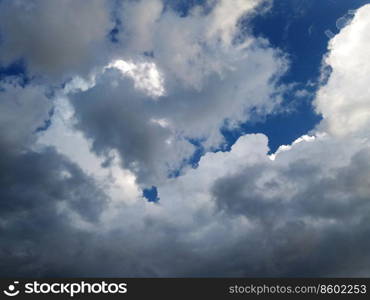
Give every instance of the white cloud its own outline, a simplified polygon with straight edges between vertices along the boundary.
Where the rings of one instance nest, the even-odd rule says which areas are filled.
[[[122,60],[117,60],[111,63],[104,68],[116,68],[121,71],[122,74],[129,77],[133,79],[135,87],[142,90],[155,99],[165,94],[164,80],[163,76],[157,67],[155,63],[151,62],[141,62],[139,63],[127,62],[121,59]]]
[[[328,55],[324,62],[333,69],[328,80],[327,84],[320,89],[316,102],[316,107],[318,112],[323,114],[325,120],[322,126],[332,134],[341,136],[351,134],[358,133],[361,129],[366,130],[370,117],[369,94],[368,74],[370,73],[370,67],[368,63],[370,59],[370,41],[367,37],[369,31],[370,23],[369,13],[370,11],[370,5],[366,5],[359,10],[350,24],[342,29],[340,33],[333,38],[330,42]]]
[[[281,145],[276,151],[276,152],[270,155],[269,156],[271,160],[275,160],[276,156],[280,153],[284,151],[289,151],[292,147],[294,145],[303,142],[307,142],[314,141],[316,138],[316,136],[304,135],[293,141],[294,142],[290,145]],[[323,136],[326,134],[319,134],[319,136]]]
[[[143,1],[124,3],[123,8],[122,30],[120,34],[120,41],[115,52],[115,58],[101,71],[96,71],[89,89],[86,83],[83,89],[72,91],[71,102],[76,111],[77,125],[92,141],[93,150],[103,156],[112,149],[117,150],[121,157],[124,168],[128,168],[138,176],[140,182],[151,185],[165,180],[170,173],[178,171],[192,155],[194,148],[188,139],[201,140],[206,151],[219,147],[224,141],[220,129],[227,122],[227,126],[236,127],[250,117],[250,111],[262,115],[270,113],[280,102],[280,88],[276,87],[277,78],[287,70],[287,62],[281,52],[270,47],[267,41],[246,35],[237,43],[231,41],[240,34],[239,21],[242,17],[250,15],[261,1],[237,1],[234,7],[223,1],[213,1],[209,12],[200,6],[195,6],[188,16],[182,17],[176,12],[170,9],[164,10],[159,1],[149,2],[157,7],[149,16]],[[219,22],[221,18],[230,14],[227,22]],[[151,57],[141,55],[144,50],[152,53]],[[166,120],[166,123],[153,122],[153,120]],[[131,88],[133,79],[136,90]],[[140,47],[146,44],[146,49]],[[150,98],[158,100],[154,102]]]
[[[150,11],[147,1],[139,1],[134,4],[126,3],[123,7],[122,25],[123,29],[119,36],[121,41],[122,53],[129,54],[140,54],[144,52],[151,53],[155,57],[158,67],[168,74],[167,80],[176,80],[183,84],[197,89],[201,89],[203,82],[211,74],[221,74],[226,71],[235,69],[240,57],[248,55],[242,50],[254,42],[252,38],[246,38],[243,45],[236,46],[233,41],[239,32],[238,22],[242,17],[252,13],[257,6],[266,1],[260,0],[247,0],[227,1],[209,1],[208,5],[212,7],[208,13],[204,6],[194,6],[186,17],[182,17],[170,9],[163,11],[163,5],[161,1],[150,1]]]
[[[212,11],[206,18],[205,34],[208,40],[216,39],[220,39],[224,45],[228,46],[232,44],[233,40],[237,31],[237,26],[238,22],[242,17],[247,15],[253,13],[256,7],[267,1],[261,0],[236,0],[232,1],[224,0],[218,0],[209,2],[214,2],[215,7]]]

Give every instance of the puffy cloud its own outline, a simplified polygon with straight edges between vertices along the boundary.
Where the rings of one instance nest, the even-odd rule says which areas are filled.
[[[139,63],[127,62],[123,60],[116,60],[107,66],[106,68],[115,68],[121,71],[122,75],[134,79],[134,85],[137,89],[142,90],[155,99],[165,94],[164,82],[163,75],[159,71],[154,62],[145,62]]]
[[[214,77],[200,90],[182,87],[175,89],[167,88],[166,81],[163,88],[156,85],[153,90],[149,85],[149,90],[158,91],[165,90],[164,94],[154,102],[145,93],[132,87],[132,82],[113,70],[108,69],[102,74],[96,78],[96,85],[88,90],[77,92],[71,96],[72,102],[78,122],[77,127],[83,131],[93,142],[93,148],[98,154],[103,154],[111,149],[115,149],[120,153],[124,166],[137,174],[139,178],[148,184],[159,182],[169,174],[181,167],[185,160],[189,159],[194,151],[193,145],[187,139],[203,140],[206,148],[218,147],[223,141],[220,129],[228,119],[231,126],[237,126],[238,122],[248,119],[252,110],[261,114],[269,113],[279,101],[279,97],[275,99],[270,96],[275,90],[274,83],[271,79],[285,64],[277,59],[273,50],[269,49],[248,50],[245,58],[243,57],[237,69],[226,73],[223,78],[218,76]],[[166,120],[162,124],[152,120]],[[245,78],[245,74],[254,74],[254,76]],[[138,75],[136,81],[147,75]]]
[[[170,140],[175,137],[171,129],[153,121],[157,117],[151,111],[157,104],[144,94],[137,91],[130,80],[122,78],[118,71],[111,70],[106,72],[94,87],[84,92],[75,94],[72,102],[75,109],[77,120],[76,127],[82,130],[86,136],[92,140],[92,146],[95,152],[109,157],[110,150],[117,150],[121,156],[122,164],[138,175],[142,179],[156,182],[156,178],[166,177],[170,171],[179,167],[183,159],[191,155],[194,147],[183,138],[178,138],[177,145],[182,148],[177,153]],[[115,79],[118,85],[115,86],[111,84]]]
[[[127,2],[122,11],[122,30],[119,35],[122,47],[121,53],[128,55],[148,53],[154,57],[158,66],[168,74],[166,81],[176,80],[176,85],[180,83],[194,88],[201,89],[203,83],[212,74],[221,74],[225,71],[235,69],[240,60],[240,49],[252,43],[256,43],[253,38],[244,36],[241,41],[235,42],[239,35],[239,22],[242,18],[251,15],[258,5],[267,2],[263,0],[237,0],[232,2],[223,0],[211,1],[206,1],[206,5],[195,5],[185,17],[180,16],[179,13],[169,8],[164,9],[162,1],[152,0],[148,5],[147,1]]]
[[[329,133],[312,132],[315,138],[303,137],[286,149],[277,153],[273,162],[268,155],[267,138],[262,135],[248,135],[239,139],[229,152],[207,153],[201,160],[197,169],[188,168],[181,177],[172,179],[158,186],[160,201],[158,213],[145,218],[151,228],[157,229],[155,241],[151,240],[151,253],[157,253],[150,262],[145,261],[148,274],[180,276],[215,276],[220,275],[241,276],[362,276],[369,273],[369,245],[366,238],[370,228],[368,218],[370,196],[368,190],[370,145],[368,135],[339,137]],[[164,250],[158,244],[171,245],[173,251],[165,251],[165,255],[158,254]],[[336,115],[327,115],[319,127],[320,131],[328,119],[335,119]],[[316,97],[320,99],[322,92],[330,86],[330,78],[328,84],[323,86]],[[357,78],[361,87],[366,80],[366,76]],[[367,89],[363,88],[359,93],[368,95]],[[359,11],[356,17],[363,15],[365,8]],[[333,96],[329,103],[336,103],[337,98]],[[336,68],[333,64],[332,76],[336,75]],[[168,239],[159,234],[166,231]],[[360,64],[367,65],[369,61],[365,59]],[[180,252],[183,260],[177,258]],[[166,267],[171,262],[172,268]],[[353,99],[348,96],[347,101]]]
[[[316,101],[317,111],[325,116],[325,121],[322,125],[332,134],[339,135],[353,134],[361,129],[365,129],[370,117],[369,96],[369,86],[365,79],[368,75],[370,71],[370,66],[366,62],[370,60],[370,41],[365,38],[370,26],[370,20],[368,17],[370,9],[370,5],[367,5],[358,10],[350,25],[343,28],[340,33],[331,40],[329,46],[329,52],[324,62],[331,67],[332,71],[327,83],[320,91]]]
[[[219,131],[226,121],[233,126],[248,119],[250,109],[263,114],[269,113],[279,101],[279,96],[272,100],[270,95],[276,92],[274,78],[285,70],[286,62],[278,51],[270,48],[267,42],[246,35],[237,42],[233,41],[240,33],[238,23],[241,18],[253,12],[262,1],[237,1],[232,6],[226,1],[211,1],[204,6],[195,6],[185,18],[173,10],[164,7],[162,1],[142,1],[127,1],[122,3],[121,26],[119,33],[120,43],[108,50],[105,44],[110,25],[109,1],[92,2],[86,10],[84,1],[50,1],[46,3],[41,1],[8,3],[2,2],[4,16],[1,27],[4,47],[2,52],[6,63],[21,56],[25,59],[32,71],[50,75],[69,75],[95,69],[92,74],[100,80],[92,90],[76,90],[72,101],[78,122],[77,126],[92,140],[93,149],[100,155],[110,153],[112,149],[119,152],[124,167],[133,171],[144,184],[156,184],[173,172],[177,172],[191,156],[195,149],[188,139],[203,140],[206,148],[218,147],[224,140]],[[130,80],[122,80],[121,76],[111,74],[110,67],[118,68],[126,77],[133,79],[136,89],[144,91],[146,95],[132,89]],[[148,103],[148,97],[157,98],[158,104]],[[26,36],[28,31],[31,38],[18,41],[19,37]],[[144,51],[152,54],[152,58],[141,56]],[[104,66],[101,62],[108,58],[112,60]],[[73,84],[80,84],[75,77]],[[155,120],[165,120],[161,124]]]
[[[369,202],[370,196],[367,188],[369,175],[369,168],[370,144],[354,140],[352,147],[347,147],[347,141],[339,141],[330,137],[321,137],[309,143],[305,142],[294,145],[289,151],[279,153],[275,161],[259,160],[252,164],[244,164],[245,170],[238,168],[233,172],[229,163],[229,173],[221,177],[213,183],[212,194],[218,208],[231,217],[242,216],[254,225],[254,229],[245,233],[246,238],[260,233],[261,241],[256,247],[262,247],[261,260],[265,259],[265,265],[261,264],[260,274],[291,276],[341,276],[345,274],[353,276],[369,273],[369,258],[367,254],[370,245],[364,239],[370,228],[367,216],[370,208]],[[248,258],[239,257],[240,265],[248,266]],[[356,251],[348,251],[354,244],[358,247]],[[245,275],[249,274],[248,268],[244,267]]]
[[[91,151],[92,146],[92,142],[88,139],[79,131],[75,129],[76,121],[74,117],[74,111],[64,93],[61,93],[56,96],[54,110],[52,120],[48,130],[39,132],[37,136],[37,143],[32,146],[34,150],[39,151],[51,145],[55,147],[58,151],[66,156],[73,162],[79,165],[84,172],[94,178],[102,184],[106,193],[110,196],[112,201],[127,202],[134,202],[139,198],[141,193],[135,183],[136,177],[128,170],[122,169],[119,155],[113,150],[108,151],[107,156],[102,157]],[[69,91],[72,87],[66,87],[65,90]],[[84,83],[75,86],[84,86]]]
[[[77,80],[60,93],[50,131],[42,132],[38,143],[55,145],[57,150],[68,156],[70,160],[49,148],[16,154],[17,159],[1,158],[0,178],[2,201],[0,228],[2,243],[0,264],[5,273],[19,275],[132,276],[367,276],[370,270],[369,215],[370,141],[362,123],[355,122],[359,104],[365,112],[370,105],[364,100],[370,97],[365,75],[356,77],[356,92],[352,90],[354,81],[348,74],[358,74],[357,64],[367,69],[369,62],[365,53],[369,11],[367,5],[358,11],[353,22],[346,27],[331,42],[327,61],[332,69],[328,82],[321,87],[316,98],[317,110],[323,113],[324,120],[316,130],[277,152],[273,161],[268,154],[267,137],[262,134],[241,136],[229,152],[206,153],[201,159],[197,168],[185,167],[180,177],[164,178],[161,173],[168,170],[167,163],[180,161],[192,152],[185,138],[189,136],[195,138],[213,136],[225,119],[235,122],[249,116],[244,112],[253,107],[269,111],[268,97],[275,89],[268,82],[273,70],[278,71],[285,65],[276,61],[273,50],[259,47],[245,50],[248,55],[241,55],[233,70],[224,70],[222,75],[207,75],[201,86],[177,85],[170,79],[165,94],[154,101],[141,86],[135,86],[135,72],[122,77],[120,70],[109,68],[97,75],[91,84]],[[139,194],[135,181],[118,186],[115,194],[102,192],[110,178],[119,179],[121,174],[109,174],[117,165],[115,151],[119,152],[125,174],[121,178],[124,182],[136,177],[137,183],[158,180],[159,204],[147,203]],[[348,45],[353,54],[344,62],[337,63],[336,56],[346,52],[341,48]],[[154,58],[148,59],[166,74],[173,74]],[[98,153],[114,157],[111,170]],[[344,121],[351,120],[343,135],[338,125]],[[346,65],[341,86],[333,85]],[[343,110],[344,103],[352,104],[354,108]],[[31,117],[38,124],[45,116],[45,111],[41,118]],[[216,138],[209,145],[217,145],[220,140]],[[335,92],[335,87],[341,89],[340,98]],[[81,169],[69,160],[82,164]],[[28,201],[29,194],[36,200]],[[135,201],[124,201],[131,196]],[[355,28],[362,28],[348,35]],[[92,178],[83,173],[92,173]]]
[[[87,73],[97,64],[104,62],[105,58],[101,49],[107,47],[106,42],[109,32],[113,27],[110,17],[109,2],[104,0],[95,0],[87,2],[82,0],[54,0],[48,1],[33,0],[29,1],[0,1],[0,26],[1,40],[0,63],[9,64],[15,60],[24,59],[31,73],[46,77],[51,76],[55,79],[60,79],[60,76],[71,75],[78,73]]]
[[[117,150],[120,155],[123,166],[136,174],[139,182],[150,186],[163,181],[169,175],[179,170],[191,157],[195,149],[190,140],[201,140],[206,150],[220,147],[224,141],[220,129],[225,125],[236,126],[250,117],[251,112],[263,115],[270,113],[280,102],[279,90],[276,79],[287,69],[287,63],[282,53],[270,47],[267,41],[258,39],[246,34],[242,36],[238,25],[241,18],[250,15],[261,1],[237,1],[235,6],[231,6],[224,1],[212,1],[208,12],[204,6],[195,6],[189,15],[183,17],[171,9],[164,10],[161,1],[152,1],[149,5],[157,8],[149,13],[143,1],[123,3],[122,29],[116,55],[122,52],[122,58],[113,61],[105,67],[103,72],[96,74],[95,86],[87,90],[77,91],[70,98],[78,121],[77,126],[91,140],[94,151],[100,155],[107,153],[112,149]],[[220,22],[224,15],[230,15],[227,22]],[[115,68],[121,71],[124,77],[112,70]],[[144,51],[153,54],[142,57]],[[132,89],[132,79],[136,88]],[[158,101],[153,102],[150,97]],[[159,124],[156,120],[163,120]]]
[[[130,50],[136,52],[152,51],[153,35],[156,27],[156,23],[161,16],[164,6],[163,2],[160,0],[152,0],[150,1],[128,1],[123,3],[122,7],[121,18],[124,23],[123,28],[123,32],[120,33],[120,37],[123,41],[129,45],[125,45]]]
[[[237,25],[241,18],[247,14],[251,14],[257,6],[268,1],[256,0],[247,0],[249,1],[241,0],[232,1],[220,0],[215,1],[210,1],[215,7],[207,17],[206,24],[206,32],[205,34],[208,39],[213,39],[215,38],[222,41],[223,44],[228,45],[232,43],[234,38],[237,31]]]
[[[316,100],[317,110],[322,112],[324,118],[317,130],[327,130],[327,134],[317,134],[315,139],[302,138],[291,146],[279,149],[274,161],[263,159],[256,160],[253,164],[244,164],[244,171],[239,167],[232,171],[232,164],[228,164],[228,173],[215,181],[212,190],[213,199],[219,209],[229,215],[245,217],[263,231],[260,237],[266,250],[270,249],[269,253],[261,251],[266,263],[262,274],[277,274],[287,276],[349,276],[363,276],[369,273],[369,244],[364,237],[369,234],[370,224],[368,219],[370,194],[368,189],[370,145],[368,133],[364,127],[368,121],[368,115],[370,92],[366,83],[366,71],[369,64],[368,54],[370,50],[366,35],[370,27],[369,18],[370,11],[368,5],[359,9],[352,23],[343,29],[330,43],[330,51],[325,61],[332,70],[326,83],[319,90]],[[243,263],[248,267],[248,261]]]

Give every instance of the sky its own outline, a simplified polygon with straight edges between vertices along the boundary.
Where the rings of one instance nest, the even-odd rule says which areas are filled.
[[[362,0],[192,0],[49,0],[0,0],[0,276],[57,277],[368,277],[370,273],[370,134],[370,92],[368,83],[370,72],[370,2]]]

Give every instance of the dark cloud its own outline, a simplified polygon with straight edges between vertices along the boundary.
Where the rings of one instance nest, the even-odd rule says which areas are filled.
[[[63,266],[63,262],[69,262],[60,258],[76,255],[84,249],[79,247],[89,234],[80,232],[73,224],[78,223],[95,224],[99,223],[100,216],[108,202],[108,198],[95,181],[89,177],[77,166],[51,148],[32,150],[37,139],[36,130],[49,116],[48,112],[53,105],[52,101],[46,97],[44,89],[34,85],[21,86],[17,80],[7,79],[1,82],[0,103],[0,239],[0,260],[1,276],[23,276],[47,274],[52,274],[56,275],[66,268],[72,271],[71,267]]]
[[[44,77],[44,80],[56,79],[81,73],[85,74],[93,68],[98,61],[97,57],[101,59],[100,63],[106,63],[103,49],[107,50],[108,40],[107,36],[113,25],[110,19],[110,10],[109,1],[101,0],[84,1],[78,0],[49,1],[31,0],[29,1],[0,1],[0,27],[1,39],[0,64],[9,64],[21,58],[25,60],[31,74],[36,74]]]
[[[368,273],[370,264],[368,236],[370,232],[369,213],[369,191],[363,185],[365,178],[369,178],[369,151],[362,151],[354,155],[350,164],[335,170],[332,177],[324,176],[320,166],[305,165],[314,170],[300,177],[294,175],[302,173],[305,164],[293,163],[279,170],[261,185],[261,179],[272,170],[261,164],[247,168],[234,175],[223,176],[213,183],[213,196],[219,208],[212,214],[204,214],[197,210],[198,215],[189,227],[158,217],[134,215],[135,223],[141,225],[134,230],[118,224],[113,228],[101,231],[99,217],[104,208],[105,196],[78,168],[55,153],[51,148],[42,153],[28,153],[20,156],[15,160],[10,157],[1,160],[1,200],[1,226],[2,254],[1,265],[4,275],[65,276],[272,276],[358,276]],[[300,188],[292,197],[280,192],[275,196],[266,197],[285,180],[299,183]],[[57,206],[64,202],[83,220],[93,225],[93,229],[88,231],[73,224],[73,215],[59,211]],[[231,223],[239,217],[247,217],[251,225],[232,229]],[[122,205],[117,221],[130,222],[130,209]],[[214,224],[221,228],[212,230],[200,240],[195,237]]]
[[[48,265],[48,261],[54,261],[61,269],[63,262],[68,263],[68,257],[72,251],[75,255],[84,249],[82,245],[89,233],[80,233],[73,225],[74,221],[68,210],[76,212],[76,217],[87,223],[98,223],[100,215],[107,202],[107,198],[92,179],[88,177],[76,166],[50,148],[40,153],[29,151],[19,155],[8,154],[3,152],[0,161],[0,223],[1,239],[0,246],[2,276],[23,275],[57,274],[52,265]],[[73,271],[70,267],[66,267],[69,271]]]
[[[32,85],[22,86],[17,78],[7,78],[0,82],[0,145],[4,150],[17,152],[25,148],[35,141],[35,132],[39,126],[41,126],[48,117],[48,113],[52,108],[51,100],[45,96],[45,90],[43,87]]]
[[[370,212],[370,192],[368,188],[370,175],[370,153],[367,149],[354,154],[348,165],[337,168],[328,175],[325,163],[318,165],[312,164],[310,159],[295,161],[284,167],[279,166],[276,170],[270,165],[258,165],[247,168],[241,172],[234,175],[221,178],[214,183],[213,190],[213,196],[219,208],[231,217],[235,215],[245,216],[264,230],[259,235],[260,241],[271,252],[262,254],[269,266],[259,274],[269,274],[276,276],[322,276],[343,275],[354,276],[368,272],[370,264],[370,258],[368,254],[370,244],[366,238],[370,231],[370,224],[368,216]],[[293,194],[284,192],[286,183],[298,188]],[[244,276],[250,275],[249,271],[245,267]],[[357,250],[352,250],[354,245]],[[274,194],[274,190],[280,191]]]

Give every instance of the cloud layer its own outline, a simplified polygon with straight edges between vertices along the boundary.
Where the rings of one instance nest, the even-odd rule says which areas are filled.
[[[269,155],[268,138],[261,134],[241,136],[228,152],[221,151],[224,141],[219,129],[225,126],[234,127],[256,115],[267,115],[279,108],[284,88],[277,81],[289,66],[285,55],[266,41],[252,36],[248,30],[242,32],[240,22],[260,13],[262,1],[235,1],[234,5],[220,0],[193,7],[185,17],[159,1],[127,1],[121,5],[111,2],[95,1],[86,8],[84,3],[64,1],[1,2],[2,10],[8,13],[0,22],[3,47],[0,51],[0,61],[5,64],[20,58],[26,62],[28,72],[37,76],[26,85],[15,78],[5,78],[0,84],[0,207],[0,266],[2,276],[340,276],[368,276],[370,271],[370,221],[370,153],[369,134],[367,130],[370,93],[366,76],[370,71],[370,45],[367,39],[370,11],[369,4],[358,10],[352,22],[330,41],[328,53],[324,60],[323,81],[314,101],[317,112],[323,115],[323,120],[313,132],[289,146],[283,147],[273,156]],[[153,185],[158,187],[159,203],[149,203],[142,197],[141,189]],[[201,143],[205,152],[196,169],[188,165],[196,148],[194,140]],[[80,11],[85,11],[78,26],[63,19],[61,11],[72,19]],[[18,41],[26,29],[38,39]],[[108,37],[115,25],[118,31],[114,44]],[[50,36],[36,33],[50,27]],[[96,53],[101,54],[101,60],[93,61]],[[53,83],[47,78],[52,73]]]

